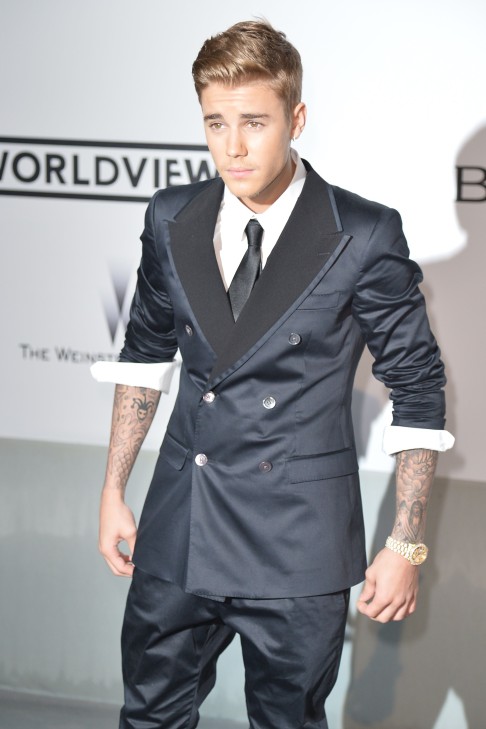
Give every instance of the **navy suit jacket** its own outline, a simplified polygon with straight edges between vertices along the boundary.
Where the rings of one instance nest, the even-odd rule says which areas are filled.
[[[268,598],[322,594],[343,589],[362,580],[365,568],[364,534],[356,452],[351,419],[351,402],[354,374],[365,343],[374,357],[374,373],[392,392],[395,425],[440,429],[444,428],[443,368],[418,286],[422,278],[419,267],[411,261],[398,212],[326,183],[310,167],[302,193],[238,321],[234,322],[214,252],[213,235],[224,187],[220,178],[157,192],[148,206],[143,241],[143,254],[121,361],[148,362],[171,361],[178,347],[183,357],[179,390],[140,521],[134,561],[139,568],[199,595]]]

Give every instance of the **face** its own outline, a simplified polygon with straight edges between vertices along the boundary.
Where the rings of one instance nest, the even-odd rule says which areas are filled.
[[[263,212],[283,193],[293,179],[294,166],[290,154],[290,140],[299,136],[305,124],[306,111],[303,103],[296,106],[290,119],[282,101],[266,82],[254,82],[235,87],[228,87],[217,83],[209,84],[201,93],[201,100],[207,143],[219,174],[230,190],[253,212]]]

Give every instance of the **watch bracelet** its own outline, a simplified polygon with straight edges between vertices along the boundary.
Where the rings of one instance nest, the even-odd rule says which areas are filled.
[[[389,536],[386,541],[385,546],[395,552],[408,559],[410,558],[410,554],[411,548],[415,548],[417,545],[413,543],[404,542]]]

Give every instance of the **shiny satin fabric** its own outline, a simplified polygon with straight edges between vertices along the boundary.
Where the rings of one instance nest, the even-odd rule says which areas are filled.
[[[262,598],[294,597],[335,592],[362,581],[366,565],[363,519],[351,410],[354,374],[365,344],[375,357],[374,374],[392,390],[395,425],[442,429],[444,425],[444,372],[437,344],[430,330],[420,289],[421,271],[410,259],[398,212],[328,184],[309,168],[303,191],[239,318],[235,323],[214,253],[213,233],[223,191],[221,179],[157,192],[147,210],[139,279],[122,359],[129,361],[171,360],[178,346],[183,359],[178,396],[168,426],[140,522],[134,561],[141,569],[199,595]]]
[[[327,729],[324,703],[336,680],[342,648],[349,597],[349,590],[329,595],[271,600],[230,599],[221,602],[186,594],[176,586],[136,570],[128,598],[123,633],[122,650],[125,691],[125,704],[121,712],[119,729],[194,729],[197,724],[199,707],[214,685],[217,658],[231,641],[236,632],[240,635],[246,672],[246,695],[250,729]]]

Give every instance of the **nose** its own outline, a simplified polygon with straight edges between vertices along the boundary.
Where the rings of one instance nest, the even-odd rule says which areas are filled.
[[[238,130],[231,130],[227,137],[227,141],[226,152],[228,156],[234,158],[247,155],[246,146],[243,139],[241,132]]]

